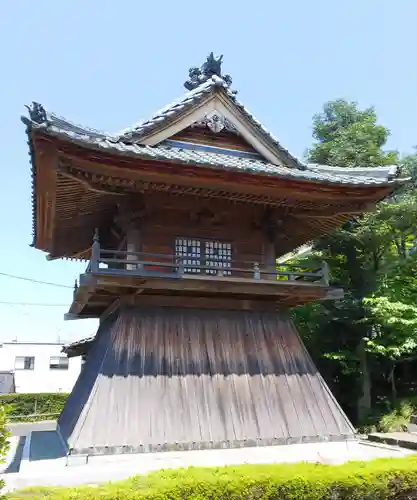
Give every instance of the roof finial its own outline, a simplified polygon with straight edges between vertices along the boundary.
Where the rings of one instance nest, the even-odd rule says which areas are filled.
[[[221,75],[221,67],[223,56],[223,54],[217,58],[214,56],[213,52],[211,52],[204,63],[200,68],[194,67],[189,69],[189,79],[184,83],[184,87],[188,90],[192,90],[196,88],[200,85],[207,81],[210,77],[216,76],[220,78],[225,82],[227,86],[230,86],[232,82],[230,75]]]
[[[40,124],[41,124],[47,121],[47,117],[46,112],[42,105],[34,101],[33,101],[31,106],[26,105],[25,107],[28,109],[30,118],[33,122]]]

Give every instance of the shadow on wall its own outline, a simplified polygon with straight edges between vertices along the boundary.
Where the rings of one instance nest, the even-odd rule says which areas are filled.
[[[269,375],[313,374],[317,371],[292,324],[286,317],[271,313],[200,310],[183,310],[172,308],[153,308],[143,311],[134,308],[123,311],[111,327],[112,344],[106,353],[106,362],[101,366],[100,373],[106,376],[162,376],[237,375]],[[97,344],[102,343],[105,339],[98,337]]]
[[[12,372],[0,372],[0,394],[11,394],[16,392],[15,380],[14,373]]]

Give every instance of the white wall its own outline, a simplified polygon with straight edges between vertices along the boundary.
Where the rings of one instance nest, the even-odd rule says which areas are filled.
[[[16,392],[20,393],[63,392],[71,392],[80,372],[82,361],[81,357],[70,358],[68,369],[50,369],[50,358],[53,356],[65,356],[61,351],[63,344],[7,342],[8,343],[0,343],[0,371],[9,371],[14,372],[15,378]],[[34,356],[34,370],[15,369],[15,361],[17,356]]]

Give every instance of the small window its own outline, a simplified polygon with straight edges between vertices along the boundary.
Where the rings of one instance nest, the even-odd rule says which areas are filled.
[[[67,357],[61,356],[51,356],[50,359],[49,367],[50,369],[67,370],[69,367],[69,360]]]
[[[191,239],[183,238],[177,238],[175,241],[175,255],[180,258],[183,265],[183,269],[185,273],[215,275],[219,274],[219,270],[223,276],[230,276],[232,265],[232,244],[227,242]]]
[[[26,356],[16,356],[15,361],[15,369],[18,370],[34,370],[35,358],[36,357]]]

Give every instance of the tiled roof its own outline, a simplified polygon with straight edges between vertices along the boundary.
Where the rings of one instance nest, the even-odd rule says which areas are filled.
[[[210,94],[217,87],[226,86],[221,78],[217,77],[213,77],[195,89],[184,94],[178,99],[156,112],[151,118],[139,122],[121,131],[114,136],[118,139],[122,141],[140,138],[148,134],[155,129],[175,118],[180,114],[198,104]]]
[[[217,76],[213,76],[204,83],[195,89],[184,94],[183,96],[162,109],[149,119],[138,123],[120,132],[116,136],[119,141],[139,141],[158,129],[167,126],[171,121],[175,120],[194,106],[200,103],[216,90],[220,90],[233,102],[236,107],[248,121],[264,138],[277,152],[285,165],[297,168],[303,168],[303,164],[287,150],[281,146],[279,142],[249,111],[236,97],[236,93],[231,90],[226,82],[221,78]]]
[[[90,337],[89,337],[73,342],[62,347],[61,352],[65,353],[70,357],[85,354],[92,343],[96,339],[95,335]]]
[[[61,128],[54,124],[42,123],[44,124],[30,123],[33,128],[42,130],[49,135],[55,136],[85,147],[110,153],[156,160],[173,161],[177,163],[197,165],[210,168],[232,170],[238,172],[247,172],[282,178],[337,184],[354,185],[381,185],[399,182],[395,178],[396,166],[364,169],[358,169],[342,168],[303,164],[303,169],[283,167],[261,160],[196,149],[192,149],[168,146],[152,146],[133,144],[127,144],[102,135],[86,133],[85,129],[82,133],[68,127]]]
[[[46,119],[40,123],[24,117],[21,118],[29,127],[43,129],[45,133],[65,139],[86,147],[113,153],[159,160],[165,160],[188,164],[194,164],[214,168],[222,168],[288,178],[321,182],[358,185],[377,185],[396,182],[396,166],[369,169],[333,167],[305,164],[290,154],[266,128],[246,109],[223,79],[217,76],[212,76],[207,81],[157,112],[151,119],[140,122],[116,134],[110,134],[75,124],[55,114],[45,112]],[[251,124],[272,144],[283,159],[284,168],[260,159],[239,157],[216,152],[162,145],[149,146],[137,143],[142,139],[158,129],[164,127],[190,109],[199,104],[216,90],[223,92],[234,104]]]
[[[115,134],[111,134],[73,124],[69,121],[52,113],[47,113],[47,122],[51,125],[63,130],[93,137],[108,138],[117,142],[128,143],[139,142],[152,133],[161,128],[165,127],[195,106],[200,104],[212,94],[217,91],[222,91],[233,103],[246,119],[264,138],[276,151],[285,165],[296,168],[303,168],[303,164],[287,150],[281,146],[279,142],[248,110],[237,98],[235,93],[231,90],[226,82],[221,77],[213,76],[204,83],[195,89],[184,94],[178,99],[158,111],[150,118],[133,125]]]
[[[62,117],[60,117],[56,114],[47,112],[46,115],[47,119],[46,122],[51,126],[56,128],[56,129],[80,135],[87,136],[93,138],[108,138],[112,136],[110,134],[80,125],[75,124]]]

